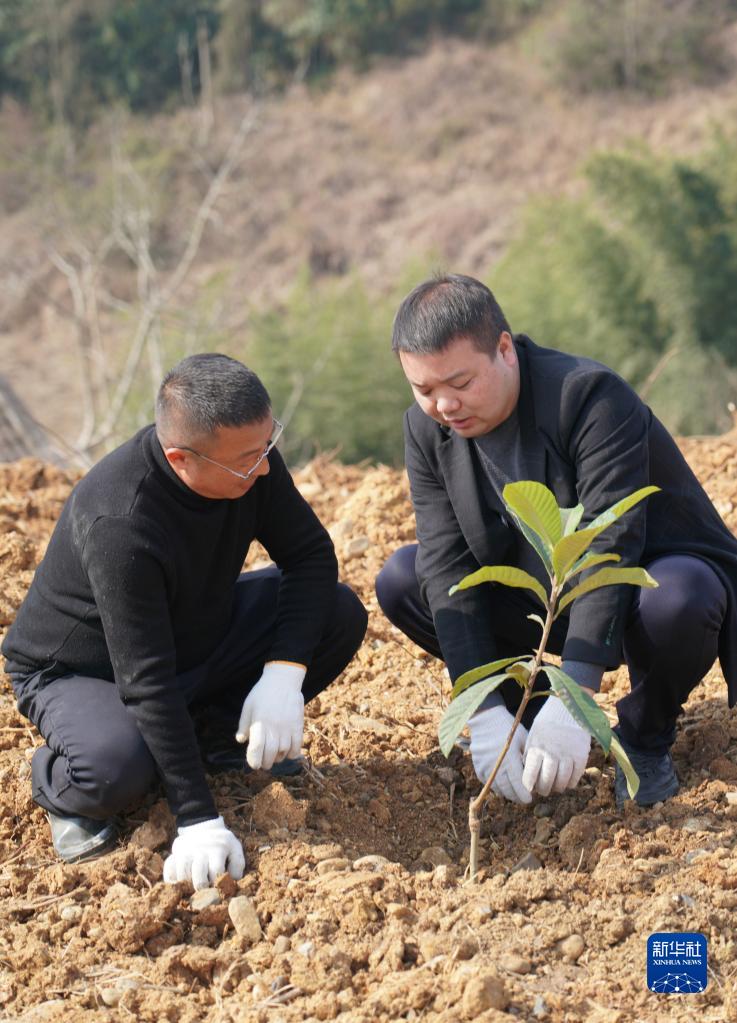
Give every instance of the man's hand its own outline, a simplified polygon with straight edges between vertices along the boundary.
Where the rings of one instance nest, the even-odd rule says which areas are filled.
[[[470,750],[476,775],[483,784],[487,781],[506,741],[514,719],[505,706],[496,706],[476,712],[468,721],[471,738]],[[528,734],[526,729],[520,724],[516,730],[511,743],[492,786],[494,792],[514,802],[526,804],[532,802],[532,795],[524,785],[522,756]]]
[[[303,735],[304,715],[304,701],[301,688],[307,669],[297,664],[275,661],[266,663],[261,677],[245,699],[241,713],[236,736],[238,742],[248,742],[246,759],[252,769],[268,768],[287,757],[295,758],[300,755]]]
[[[588,732],[577,723],[558,697],[548,697],[535,719],[530,730],[525,749],[523,783],[530,790],[545,796],[553,792],[559,793],[576,785],[580,779],[587,765],[591,739]]]
[[[205,888],[214,883],[217,877],[227,870],[234,879],[238,880],[244,875],[245,859],[241,844],[232,832],[226,828],[222,816],[214,819],[178,828],[178,836],[174,841],[171,852],[164,864],[163,876],[166,883],[191,880],[195,889]]]

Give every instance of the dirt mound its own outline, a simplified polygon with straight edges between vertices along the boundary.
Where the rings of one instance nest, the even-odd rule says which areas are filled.
[[[55,862],[43,813],[30,801],[29,758],[40,737],[18,716],[7,683],[0,697],[0,1014],[29,1021],[278,1021],[316,1020],[375,1021],[541,1020],[553,1023],[692,1020],[697,1012],[716,1020],[737,1020],[733,983],[733,918],[737,897],[733,823],[737,805],[737,721],[727,713],[723,679],[715,668],[691,699],[674,751],[683,791],[664,807],[615,811],[610,764],[594,749],[586,776],[574,793],[538,801],[532,810],[494,802],[484,823],[482,881],[473,887],[461,883],[467,858],[466,799],[478,789],[468,759],[456,750],[448,762],[438,751],[435,726],[449,693],[443,669],[398,634],[378,612],[372,580],[389,552],[415,535],[404,474],[386,468],[364,469],[317,460],[297,474],[297,483],[332,531],[345,580],[355,587],[371,612],[367,641],[340,680],[307,710],[305,741],[312,766],[304,777],[278,782],[233,772],[212,779],[218,806],[245,846],[250,870],[238,884],[226,878],[206,893],[161,884],[162,859],[173,836],[173,820],[157,794],[123,821],[124,842],[113,853],[92,864],[69,866]],[[0,635],[13,619],[74,477],[29,460],[0,468]],[[709,939],[710,983],[705,994],[666,1001],[645,989],[646,938],[654,931],[701,931]],[[684,442],[683,449],[733,531],[737,529],[737,435]],[[622,671],[607,676],[603,704],[609,712],[627,684]],[[264,557],[254,549],[249,566]]]

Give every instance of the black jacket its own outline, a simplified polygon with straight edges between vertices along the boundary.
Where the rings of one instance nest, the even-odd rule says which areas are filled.
[[[626,382],[608,368],[594,361],[539,347],[520,334],[514,338],[520,364],[519,422],[531,477],[549,487],[562,507],[584,504],[583,524],[640,487],[653,483],[663,490],[628,512],[598,538],[592,549],[620,553],[622,565],[646,565],[662,554],[680,553],[702,558],[714,568],[728,591],[728,610],[720,636],[719,656],[729,689],[730,706],[737,702],[737,538],[727,529],[668,432]],[[432,610],[437,635],[451,678],[498,656],[491,635],[487,585],[448,595],[449,587],[482,565],[514,563],[515,539],[500,502],[490,502],[475,444],[429,418],[415,403],[405,414],[406,462],[416,517],[419,546],[417,569],[423,595]],[[622,635],[635,589],[629,585],[605,587],[573,602],[563,658],[616,667],[622,660]]]
[[[44,668],[45,677],[61,685],[65,674],[82,674],[115,682],[160,770],[172,810],[184,824],[216,815],[199,756],[193,725],[174,676],[205,662],[226,635],[230,623],[235,584],[252,540],[259,540],[282,572],[275,638],[268,658],[309,664],[334,599],[338,568],[330,537],[295,487],[278,451],[269,453],[270,470],[241,499],[215,500],[199,496],[180,481],[167,462],[152,427],[148,427],[97,463],[71,492],[24,602],[1,647],[9,675],[26,675]]]

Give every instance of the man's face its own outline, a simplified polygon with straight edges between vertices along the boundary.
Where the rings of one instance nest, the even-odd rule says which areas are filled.
[[[251,489],[260,477],[269,474],[269,458],[264,458],[247,481],[232,473],[248,473],[263,453],[269,443],[275,425],[270,414],[263,421],[238,427],[221,427],[211,436],[197,446],[197,453],[183,448],[166,448],[165,454],[173,469],[187,486],[201,496],[213,499],[238,499]]]
[[[500,335],[498,350],[493,357],[477,349],[470,338],[460,335],[439,353],[429,354],[400,353],[400,361],[418,404],[425,413],[438,422],[451,428],[462,437],[471,438],[483,435],[501,424],[514,411],[519,395],[519,368],[517,356],[511,336],[507,331]]]

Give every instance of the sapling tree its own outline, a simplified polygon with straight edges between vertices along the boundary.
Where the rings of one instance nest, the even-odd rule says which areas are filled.
[[[620,583],[653,588],[657,583],[642,567],[605,567],[590,571],[604,564],[621,561],[620,555],[590,550],[597,537],[632,507],[660,488],[653,486],[644,487],[613,505],[582,528],[578,528],[584,513],[583,505],[560,509],[552,492],[545,486],[532,480],[507,484],[502,495],[508,513],[543,562],[550,584],[548,592],[537,578],[514,566],[485,566],[467,576],[451,589],[449,594],[487,582],[531,590],[540,601],[545,615],[529,615],[543,629],[540,643],[533,655],[510,656],[477,667],[461,675],[455,682],[451,702],[439,725],[440,748],[447,757],[461,731],[485,698],[509,677],[522,688],[522,698],[505,744],[488,779],[469,807],[469,826],[471,838],[470,877],[474,881],[478,868],[478,848],[482,808],[530,700],[537,697],[559,698],[571,714],[622,767],[631,799],[635,796],[640,782],[607,717],[587,692],[558,667],[543,663],[552,623],[576,599],[599,588]],[[540,671],[546,675],[550,689],[533,693],[533,688]]]

